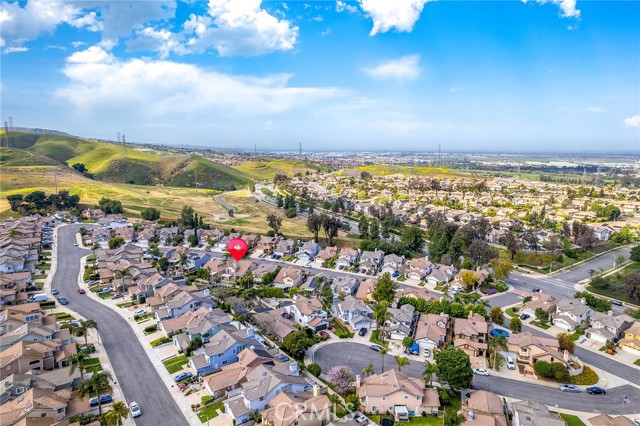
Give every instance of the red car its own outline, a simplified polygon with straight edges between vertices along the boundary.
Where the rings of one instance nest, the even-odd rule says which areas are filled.
[[[81,288],[78,288],[78,293],[81,294],[85,294],[85,290]]]
[[[319,334],[322,338],[327,339],[331,338],[330,337],[329,333],[325,331],[320,331]]]

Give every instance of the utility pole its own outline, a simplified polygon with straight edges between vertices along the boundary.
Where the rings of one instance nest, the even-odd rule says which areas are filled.
[[[56,168],[54,171],[54,179],[55,193],[58,194],[58,190],[57,177],[58,170]]]
[[[299,156],[302,157],[302,142],[299,142]]]
[[[122,134],[122,142],[124,146],[124,154],[125,158],[127,158],[127,154],[126,141],[125,136],[126,135]]]
[[[117,132],[117,142],[120,143],[120,132]]]
[[[8,117],[9,123],[9,127],[13,132],[13,119],[12,117]]]
[[[254,155],[257,155],[257,144],[254,144]]]
[[[9,129],[8,122],[6,121],[4,122],[5,128],[5,144],[8,149],[9,147]]]
[[[195,187],[197,190],[199,185],[198,180],[198,171],[196,168],[195,173]]]

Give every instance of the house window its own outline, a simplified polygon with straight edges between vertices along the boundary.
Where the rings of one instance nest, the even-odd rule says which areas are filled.
[[[421,396],[417,396],[417,400],[420,401],[421,400]]]
[[[383,401],[387,399],[386,398],[384,395],[382,398]]]
[[[259,398],[259,401],[264,401],[265,398],[263,396]]]
[[[405,400],[408,399],[408,395],[405,395],[404,398]]]
[[[376,412],[378,411],[378,407],[374,405],[373,407],[372,405],[372,412]]]

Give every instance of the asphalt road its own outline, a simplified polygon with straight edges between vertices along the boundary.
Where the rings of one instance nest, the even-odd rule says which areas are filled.
[[[131,328],[123,318],[112,310],[77,292],[77,281],[80,265],[80,258],[87,255],[90,251],[73,246],[75,235],[82,225],[72,225],[58,229],[57,253],[57,267],[52,283],[52,288],[58,289],[69,301],[68,308],[87,318],[97,321],[100,337],[126,399],[129,403],[136,400],[144,414],[134,422],[139,426],[174,426],[187,425],[188,423],[152,364]]]
[[[228,211],[229,210],[237,211],[235,207],[227,203],[223,198],[226,194],[222,194],[216,195],[214,198],[215,202],[217,203]]]
[[[640,389],[630,385],[626,385],[608,389],[606,395],[590,395],[583,392],[578,394],[567,393],[555,388],[496,376],[483,377],[474,376],[474,389],[488,390],[503,396],[524,400],[530,399],[551,406],[579,411],[596,413],[619,414],[634,413],[640,411]],[[382,356],[378,353],[361,344],[348,342],[327,345],[320,348],[314,353],[314,362],[320,365],[326,373],[332,366],[341,365],[347,365],[357,374],[371,362],[377,374],[382,368]],[[402,371],[410,376],[421,377],[424,367],[424,363],[416,361],[411,361],[409,366],[402,367]],[[397,368],[395,360],[392,356],[384,355],[385,370]],[[631,406],[623,406],[622,401],[625,394],[631,399]]]
[[[587,271],[592,270],[599,272],[601,268],[605,271],[614,268],[615,260],[616,256],[623,255],[628,261],[630,253],[630,248],[624,247],[597,257],[587,262],[569,270],[554,275],[554,277],[562,280],[576,283],[582,280],[590,278],[591,274]]]

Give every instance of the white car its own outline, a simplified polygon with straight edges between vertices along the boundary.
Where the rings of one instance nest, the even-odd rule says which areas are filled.
[[[489,372],[485,369],[479,368],[475,368],[477,369],[473,369],[473,373],[477,375],[485,376],[489,376]]]
[[[139,309],[134,312],[135,315],[143,315],[147,313],[146,310],[142,309]]]
[[[580,343],[582,343],[586,341],[587,339],[588,338],[584,335],[582,335],[578,338],[577,342]]]
[[[454,294],[454,295],[457,294],[461,292],[461,287],[453,286],[449,289],[449,293]]]
[[[130,411],[133,418],[135,418],[141,416],[142,414],[141,410],[137,402],[132,402],[130,405]]]

